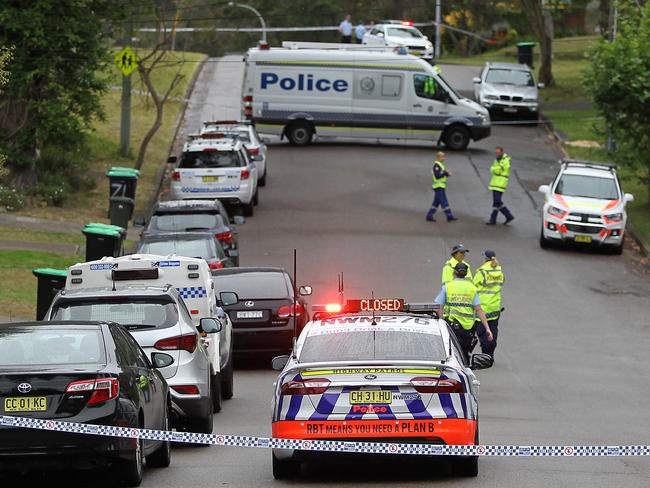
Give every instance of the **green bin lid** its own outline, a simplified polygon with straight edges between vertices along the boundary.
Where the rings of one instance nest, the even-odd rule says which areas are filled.
[[[66,277],[67,275],[67,271],[65,270],[56,269],[48,268],[37,268],[32,270],[32,272],[35,276],[42,275],[48,275],[53,276]]]
[[[525,41],[523,42],[519,42],[515,45],[518,47],[534,46],[537,43],[530,41]]]
[[[108,224],[100,223],[89,223],[84,226],[84,229],[93,228],[105,229],[107,230],[116,231],[122,233],[126,233],[126,229],[120,226]]]
[[[111,177],[120,177],[133,178],[137,179],[140,175],[140,171],[136,169],[131,168],[119,167],[113,167],[106,172],[106,176]]]
[[[122,236],[122,232],[116,230],[100,227],[87,226],[82,229],[82,233],[86,235],[90,234],[107,236],[108,237],[113,237],[118,238]]]

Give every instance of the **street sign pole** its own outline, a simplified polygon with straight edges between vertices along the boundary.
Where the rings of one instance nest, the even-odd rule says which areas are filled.
[[[125,156],[129,156],[130,137],[131,111],[131,79],[130,72],[128,76],[123,73],[122,76],[121,114],[120,137],[120,155]],[[128,18],[124,25],[124,37],[123,42],[125,47],[131,45],[132,33],[132,24]]]
[[[440,27],[441,19],[441,0],[436,0],[435,9],[435,22],[436,20],[435,29],[435,47],[434,45],[435,53],[435,57],[436,62],[438,60],[441,54],[441,48],[440,44],[441,40],[441,25]]]

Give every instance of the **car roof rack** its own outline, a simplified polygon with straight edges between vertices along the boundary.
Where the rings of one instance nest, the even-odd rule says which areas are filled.
[[[560,163],[565,166],[577,167],[581,167],[605,170],[609,171],[614,173],[616,169],[616,165],[612,163],[606,163],[590,161],[586,160],[570,159],[561,159]]]

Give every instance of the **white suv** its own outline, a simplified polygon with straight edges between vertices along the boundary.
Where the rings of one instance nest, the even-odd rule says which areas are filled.
[[[362,44],[373,46],[379,45],[384,46],[403,46],[408,48],[409,53],[420,57],[427,60],[433,60],[434,55],[432,42],[424,35],[409,21],[399,21],[391,20],[389,21],[384,21],[372,27],[372,29],[365,34],[362,40]]]
[[[171,179],[171,197],[176,200],[191,199],[218,199],[224,203],[242,207],[245,216],[252,216],[254,211],[253,206],[258,204],[258,170],[241,141],[237,139],[226,138],[223,134],[205,134],[191,137],[185,145],[179,161],[173,156],[169,161],[176,163]]]
[[[546,196],[542,214],[542,226],[540,234],[540,246],[547,249],[553,242],[562,243],[575,243],[610,246],[616,254],[620,254],[623,249],[627,216],[625,209],[625,204],[634,200],[633,194],[623,193],[614,167],[599,163],[571,160],[563,160],[558,174],[550,185],[541,185],[538,190]]]

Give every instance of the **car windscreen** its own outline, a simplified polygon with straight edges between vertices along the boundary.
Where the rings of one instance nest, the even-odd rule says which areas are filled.
[[[223,219],[220,215],[213,213],[191,213],[183,214],[175,213],[166,213],[153,215],[151,218],[150,229],[162,231],[176,232],[205,230],[209,230],[217,228],[224,227]]]
[[[39,325],[32,327],[12,327],[0,328],[0,368],[7,367],[33,368],[73,364],[91,364],[106,365],[105,350],[103,336],[98,327],[81,327],[77,328],[69,326],[43,326]]]
[[[418,31],[414,29],[403,28],[397,27],[387,27],[387,34],[388,36],[404,38],[409,39],[420,39],[424,36]]]
[[[243,273],[219,275],[214,276],[213,279],[217,292],[236,292],[240,299],[275,299],[288,298],[290,295],[285,277],[282,273],[262,272],[251,272],[249,273]]]
[[[203,151],[198,151],[184,152],[180,161],[179,168],[191,169],[206,168],[224,168],[245,166],[238,151]]]
[[[138,248],[137,252],[141,254],[168,255],[175,254],[181,256],[205,259],[210,259],[214,258],[214,251],[207,238],[205,239],[190,239],[184,240],[176,239],[147,241],[149,242],[142,242]]]
[[[531,72],[523,70],[505,69],[497,69],[493,68],[488,71],[486,78],[486,83],[501,84],[520,86],[527,86],[531,87],[535,86],[534,80],[532,76]]]
[[[444,360],[446,356],[444,345],[441,336],[433,334],[401,331],[390,331],[379,330],[375,331],[355,331],[309,336],[306,339],[299,358],[300,362],[371,360]]]
[[[619,198],[617,186],[613,178],[604,178],[591,176],[563,174],[555,188],[555,193],[561,195],[566,196],[590,198],[598,199],[615,200]]]
[[[65,301],[61,302],[54,308],[53,320],[106,321],[112,321],[127,326],[141,327],[151,326],[158,329],[170,327],[178,323],[178,314],[175,302],[156,298],[122,297],[103,297],[96,299]]]

